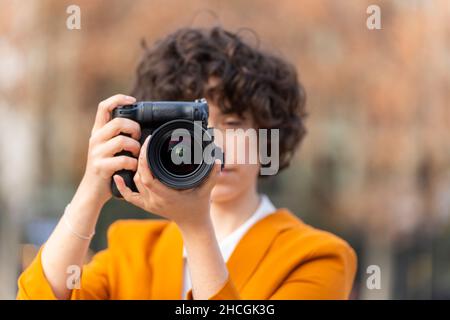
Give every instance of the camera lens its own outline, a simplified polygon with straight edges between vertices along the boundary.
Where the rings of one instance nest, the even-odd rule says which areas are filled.
[[[165,140],[161,147],[160,153],[160,157],[162,165],[167,172],[174,175],[180,176],[192,174],[198,168],[200,164],[194,164],[194,148],[195,139],[191,138],[193,133],[189,136],[172,137],[172,136],[169,132],[170,136],[165,138]],[[185,159],[188,161],[175,161],[178,159]]]
[[[207,130],[200,125],[192,121],[186,120],[172,120],[157,128],[152,134],[148,145],[147,154],[147,159],[150,169],[155,177],[164,184],[172,188],[179,189],[189,189],[200,185],[208,176],[214,164],[210,161],[203,160],[203,152],[207,146],[214,142]],[[202,139],[205,134],[210,139]]]

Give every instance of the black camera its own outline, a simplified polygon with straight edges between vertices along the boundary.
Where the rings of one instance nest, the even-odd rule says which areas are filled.
[[[189,189],[200,185],[206,178],[212,169],[216,158],[221,158],[223,167],[223,154],[220,148],[215,145],[212,128],[208,128],[208,105],[205,99],[199,99],[192,102],[170,101],[145,101],[119,107],[113,110],[112,118],[118,117],[131,119],[139,123],[141,127],[141,134],[140,143],[143,144],[146,138],[151,135],[146,152],[147,159],[152,175],[167,186],[176,189]],[[131,190],[138,191],[133,180],[135,172],[128,170],[120,170],[114,174],[120,175]],[[113,179],[111,180],[111,188],[113,195],[119,198],[122,197]],[[121,151],[114,156],[124,155],[133,157],[129,151]]]

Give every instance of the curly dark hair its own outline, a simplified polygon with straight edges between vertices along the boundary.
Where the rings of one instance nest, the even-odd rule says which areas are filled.
[[[215,27],[210,29],[182,28],[160,40],[148,49],[144,42],[145,53],[137,68],[137,77],[131,94],[139,100],[192,100],[203,97],[213,102],[226,114],[232,113],[241,116],[247,112],[252,116],[257,128],[279,129],[279,170],[286,168],[289,164],[296,149],[306,134],[304,120],[306,116],[305,107],[305,91],[298,79],[295,67],[279,58],[255,48],[244,42],[238,34],[227,31],[220,27]]]

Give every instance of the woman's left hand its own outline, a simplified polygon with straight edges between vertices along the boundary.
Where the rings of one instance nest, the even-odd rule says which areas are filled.
[[[113,178],[118,189],[125,200],[147,211],[161,216],[174,221],[177,225],[181,226],[192,223],[196,224],[200,222],[209,221],[210,194],[220,172],[220,163],[216,162],[212,170],[206,180],[198,187],[186,190],[176,190],[166,186],[153,176],[148,165],[146,154],[148,143],[150,137],[148,137],[141,148],[138,163],[138,169],[133,179],[139,192],[134,192],[126,186],[123,178],[115,174]]]
[[[133,192],[126,186],[122,177],[115,175],[114,180],[118,188],[125,200],[149,212],[157,214],[175,222],[180,229],[187,252],[187,256],[192,285],[192,291],[194,299],[208,299],[223,287],[228,278],[228,271],[220,251],[210,215],[210,195],[219,175],[221,164],[216,162],[209,176],[199,187],[192,189],[179,191],[165,186],[152,175],[147,162],[146,153],[149,138],[147,138],[141,149],[138,161],[138,169],[133,179],[139,192]]]

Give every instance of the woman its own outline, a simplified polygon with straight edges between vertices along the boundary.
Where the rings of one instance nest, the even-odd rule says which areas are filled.
[[[86,171],[76,193],[55,229],[32,263],[19,278],[18,299],[299,299],[346,299],[351,290],[356,268],[356,256],[351,247],[338,237],[305,224],[287,209],[276,209],[267,196],[258,194],[257,185],[261,164],[227,164],[222,172],[217,162],[207,181],[193,190],[178,191],[166,187],[151,175],[144,152],[149,139],[141,147],[137,141],[140,136],[139,124],[127,119],[111,119],[111,111],[118,106],[132,103],[138,100],[190,100],[207,97],[210,111],[209,125],[223,131],[234,128],[279,129],[279,169],[286,168],[304,135],[304,92],[293,67],[280,59],[247,45],[236,35],[217,27],[212,29],[181,29],[148,49],[139,65],[133,96],[116,95],[100,103],[90,138]],[[108,248],[96,254],[92,261],[82,268],[80,284],[74,288],[68,279],[73,266],[82,266],[101,208],[111,198],[110,180],[114,173],[122,169],[137,171],[134,179],[139,192],[133,192],[126,187],[121,177],[114,175],[114,180],[126,201],[167,219],[155,220],[128,220],[115,222],[108,230]],[[130,151],[137,159],[125,156],[113,157],[120,150]],[[247,154],[251,146],[246,142],[243,146]],[[225,146],[225,154],[237,151]],[[121,132],[131,136],[117,136]]]

